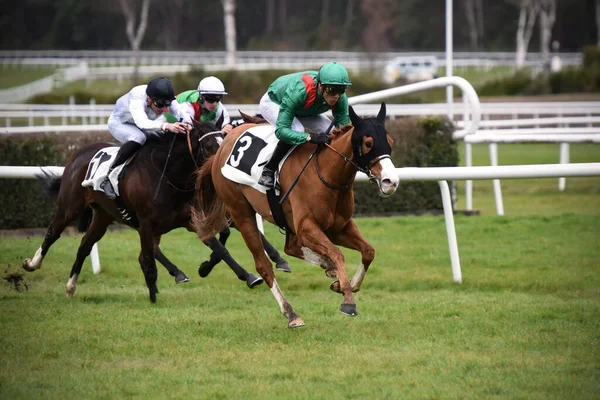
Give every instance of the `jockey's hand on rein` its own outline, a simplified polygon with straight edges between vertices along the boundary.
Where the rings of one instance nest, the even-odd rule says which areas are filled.
[[[312,133],[308,135],[311,137],[310,138],[310,142],[316,144],[321,144],[328,143],[330,139],[328,135],[321,133],[322,134]]]
[[[176,123],[166,123],[164,129],[172,132],[181,134],[185,134],[192,128],[187,124],[179,122],[174,122]]]

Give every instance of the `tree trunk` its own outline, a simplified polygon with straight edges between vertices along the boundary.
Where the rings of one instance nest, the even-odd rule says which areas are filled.
[[[538,4],[532,1],[523,0],[521,4],[518,28],[516,36],[517,49],[516,54],[516,66],[520,69],[524,67],[527,50],[532,34],[539,9]]]
[[[478,25],[476,21],[474,6],[474,0],[463,0],[462,3],[465,10],[465,15],[469,29],[470,47],[472,51],[477,51],[479,48],[479,38]]]
[[[540,10],[540,48],[542,56],[543,67],[545,72],[550,72],[550,54],[551,34],[556,16],[556,0],[542,0]]]
[[[134,55],[134,66],[132,80],[132,84],[136,85],[139,79],[139,68],[141,55],[140,52],[141,44],[147,27],[147,23],[149,7],[149,0],[143,0],[142,7],[140,14],[140,22],[136,30],[135,28],[136,22],[136,16],[127,0],[120,0],[121,8],[126,19],[126,31],[128,39]]]
[[[346,48],[350,47],[349,44],[349,34],[353,19],[354,6],[355,0],[348,0],[343,28],[343,33],[342,42],[346,47]],[[599,1],[600,3],[600,0],[596,0]]]
[[[281,36],[284,37],[286,36],[286,31],[287,31],[286,27],[287,23],[287,0],[279,0],[279,24]]]
[[[224,12],[225,37],[226,41],[226,67],[229,69],[233,69],[235,65],[236,61],[236,38],[235,15],[235,0],[222,0]]]
[[[597,38],[597,46],[600,47],[600,0],[596,0],[596,18]]]
[[[330,1],[328,0],[321,0],[321,13],[319,31],[321,38],[319,39],[323,40],[326,34],[327,27],[329,23],[328,19],[329,11],[329,7]]]
[[[275,4],[275,0],[266,0],[266,23],[265,34],[270,36],[273,32],[274,28]]]

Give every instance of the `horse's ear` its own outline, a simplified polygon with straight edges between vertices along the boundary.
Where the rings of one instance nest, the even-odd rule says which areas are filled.
[[[192,124],[195,129],[200,129],[200,125],[201,126],[200,122],[194,119],[192,119]]]
[[[384,101],[383,103],[382,101],[380,110],[377,116],[377,120],[384,124],[385,123],[386,111],[386,105]]]
[[[222,112],[221,115],[217,120],[215,123],[217,129],[222,129],[222,127],[224,119],[224,115]]]
[[[252,117],[244,113],[240,110],[238,108],[238,111],[243,120],[247,123],[250,123],[254,122]]]
[[[354,111],[353,107],[351,106],[349,106],[349,113],[350,119],[353,125],[356,126],[360,125],[360,124],[362,121],[361,117],[358,116]]]

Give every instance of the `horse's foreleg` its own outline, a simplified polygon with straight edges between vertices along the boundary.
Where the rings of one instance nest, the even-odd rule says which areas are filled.
[[[66,286],[66,293],[68,297],[72,297],[75,294],[77,282],[84,262],[86,258],[90,253],[93,246],[96,243],[102,238],[113,219],[109,214],[99,208],[98,210],[94,210],[91,224],[81,241],[81,243],[78,249],[76,259],[74,263],[70,274],[70,278]]]
[[[222,260],[222,252],[219,246],[218,251],[213,250],[208,261],[202,262],[199,266],[198,272],[201,277],[207,277],[215,266]],[[230,234],[230,227],[225,227],[219,234],[219,241],[224,247]],[[209,247],[211,246],[205,243]]]
[[[298,316],[284,296],[276,281],[271,263],[265,254],[264,248],[260,233],[258,229],[255,216],[253,212],[247,213],[248,215],[236,215],[232,212],[236,225],[241,233],[248,248],[252,252],[257,270],[258,272],[266,282],[279,305],[282,313],[288,318],[288,327],[291,328],[303,326],[305,325],[304,321]]]
[[[187,282],[190,280],[184,272],[178,269],[178,267],[171,262],[162,252],[159,246],[160,241],[161,237],[157,236],[154,240],[154,248],[155,256],[156,260],[160,262],[168,271],[171,276],[175,277],[175,281],[177,284]]]
[[[276,270],[290,273],[291,269],[287,261],[283,259],[277,250],[270,244],[261,232],[261,237],[263,245],[267,254],[272,261],[276,263]]]
[[[262,283],[263,279],[247,271],[236,262],[222,243],[214,237],[203,241],[203,243],[213,251],[213,254],[221,260],[225,261],[227,264],[240,280],[245,281],[248,287],[253,288]]]
[[[364,238],[360,232],[354,221],[350,220],[349,222],[339,235],[338,234],[334,241],[335,244],[343,246],[347,248],[356,250],[360,252],[362,257],[361,264],[351,281],[352,292],[358,292],[370,265],[374,259],[375,255],[375,250]],[[339,288],[333,287],[332,283],[332,289],[337,292]],[[333,283],[339,285],[338,281]]]
[[[345,268],[345,260],[341,250],[334,245],[316,223],[313,219],[306,218],[301,222],[298,232],[298,237],[302,238],[302,242],[303,246],[322,256],[330,260],[335,267],[338,280],[331,285],[332,290],[343,294],[344,300],[340,308],[342,313],[353,316],[357,315],[356,305],[353,298],[351,287]]]
[[[141,247],[140,262],[147,286],[149,290],[150,301],[155,304],[156,300],[156,295],[158,291],[156,284],[157,280],[157,270],[155,261],[154,242],[154,236],[149,222],[145,220],[141,220],[138,232],[140,237]]]

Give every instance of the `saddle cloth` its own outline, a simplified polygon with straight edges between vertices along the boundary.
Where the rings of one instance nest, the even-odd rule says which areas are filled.
[[[278,141],[275,135],[275,127],[270,125],[263,125],[250,128],[240,135],[234,144],[225,164],[221,170],[222,175],[228,179],[238,183],[250,186],[263,193],[266,193],[267,188],[257,183],[262,173],[264,167],[270,159],[277,145]],[[281,161],[275,176],[277,182],[279,176],[278,171],[279,171],[289,155],[295,149],[295,145]]]
[[[104,192],[100,185],[104,180],[111,165],[118,152],[119,147],[107,147],[98,151],[91,160],[88,166],[85,178],[81,185],[84,187],[92,187],[96,191]],[[129,160],[114,169],[110,174],[109,179],[117,196],[119,196],[118,180],[123,169],[130,162],[131,158]]]

